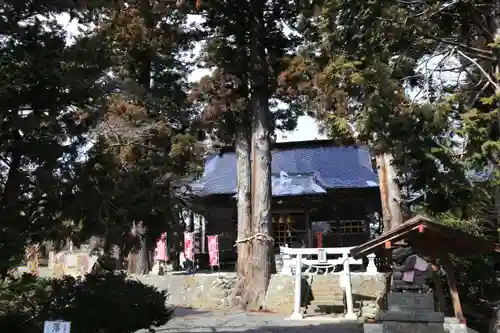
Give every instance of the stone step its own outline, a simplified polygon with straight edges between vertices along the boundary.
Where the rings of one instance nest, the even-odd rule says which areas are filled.
[[[340,306],[344,306],[344,304],[343,300],[318,300],[314,299],[309,302],[309,305],[314,306],[323,305]]]
[[[310,298],[310,301],[315,301],[327,303],[342,303],[344,300],[344,298],[336,297],[332,297],[331,295],[329,296],[314,296]]]
[[[312,294],[312,298],[315,300],[320,300],[318,299],[325,300],[343,300],[344,296],[343,297],[343,293],[339,292],[340,293],[328,292],[323,292],[319,293],[317,292],[313,292]]]
[[[330,301],[330,302],[314,300],[310,302],[310,303],[307,307],[306,311],[308,314],[319,313],[329,314],[334,313],[343,313],[345,309],[345,304],[341,301]]]
[[[281,272],[283,267],[283,262],[281,256],[282,255],[275,255],[275,260],[276,268],[277,272]]]
[[[326,287],[313,286],[313,287],[309,289],[314,293],[324,293],[337,294],[341,294],[343,293],[343,289],[340,287],[334,287],[324,286]]]

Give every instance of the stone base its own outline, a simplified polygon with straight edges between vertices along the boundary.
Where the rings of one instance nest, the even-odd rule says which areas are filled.
[[[409,323],[387,322],[382,323],[370,324],[364,324],[364,333],[446,333],[445,329],[443,324],[433,323]]]
[[[460,322],[457,318],[447,317],[445,320],[444,324],[445,332],[454,333],[464,333],[475,332],[470,329],[464,324],[460,323]]]
[[[344,316],[345,319],[348,320],[357,320],[358,318],[358,316],[354,313],[346,313]]]
[[[303,320],[304,318],[303,314],[299,313],[292,313],[290,316],[285,318],[285,320]]]
[[[394,322],[425,323],[444,323],[444,314],[439,312],[429,311],[425,311],[417,310],[412,312],[406,311],[402,312],[394,311],[388,311],[382,314],[381,319],[384,321]]]
[[[223,273],[217,274],[205,273],[197,273],[193,275],[180,274],[176,272],[170,272],[164,276],[151,274],[147,276],[133,276],[142,282],[154,286],[159,289],[168,291],[168,303],[186,307],[219,310],[231,309],[240,301],[234,292],[237,280],[235,273]],[[340,274],[330,274],[325,276],[321,275],[303,278],[302,301],[304,306],[310,303],[311,299],[315,301],[328,301],[333,302],[337,300],[343,301],[343,292],[340,286]],[[386,276],[382,273],[376,274],[352,273],[351,277],[355,306],[357,311],[362,300],[365,308],[370,301],[373,306],[370,311],[378,314],[377,300],[386,292]],[[272,275],[267,292],[264,306],[267,310],[288,315],[293,312],[294,304],[295,276]],[[343,314],[343,307],[334,313]]]
[[[152,268],[151,273],[153,275],[161,276],[166,274],[165,273],[166,269],[165,269],[164,265],[163,265],[156,263],[155,264]]]
[[[468,333],[469,331],[469,330],[465,324],[449,324],[445,323],[444,325],[444,329],[446,333]]]
[[[416,311],[434,311],[434,298],[432,293],[426,293],[424,294],[407,292],[403,293],[397,292],[391,292],[387,294],[387,298],[388,310],[396,312],[399,311],[405,311],[409,312]]]
[[[373,323],[364,323],[364,333],[468,333],[468,327],[464,324],[460,324],[453,318],[446,318],[445,323],[401,323],[395,322]]]

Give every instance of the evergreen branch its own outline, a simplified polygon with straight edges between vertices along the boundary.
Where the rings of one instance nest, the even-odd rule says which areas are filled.
[[[494,40],[495,38],[494,34],[488,29],[487,25],[483,22],[482,22],[480,18],[485,14],[484,11],[481,10],[476,7],[477,6],[472,5],[473,10],[479,13],[479,18],[478,15],[472,15],[472,20],[475,21],[479,29],[484,32],[487,36],[487,38]]]
[[[417,5],[421,5],[423,2],[420,0],[412,1],[408,1],[398,0],[393,2],[397,3],[395,4],[404,5],[408,5],[412,6]]]
[[[7,158],[4,156],[0,155],[0,161],[1,161],[8,167],[12,166],[11,165],[11,161]]]
[[[436,72],[442,73],[447,72],[457,73],[458,72],[464,71],[471,65],[467,64],[465,65],[448,68],[444,68],[436,69]]]
[[[489,86],[491,84],[490,81],[487,81],[483,86],[477,93],[473,99],[472,98],[471,105],[475,104],[475,103],[480,97]],[[481,80],[480,84],[482,82]]]
[[[422,16],[429,13],[431,15],[426,16],[426,19],[430,18],[430,17],[440,13],[441,12],[448,9],[461,1],[462,0],[455,0],[450,3],[443,4],[442,6],[435,10],[436,11],[430,12],[431,8],[428,9],[414,16],[417,17]]]
[[[456,48],[456,52],[466,59],[473,63],[485,76],[488,81],[494,86],[496,91],[500,90],[500,84],[497,83],[478,62],[461,51],[457,49]]]
[[[490,61],[496,61],[496,57],[493,57],[493,52],[491,51],[481,49],[473,47],[469,45],[454,41],[443,38],[438,37],[427,34],[426,34],[421,35],[425,38],[440,42],[447,45],[453,46],[457,48],[461,48],[469,53],[473,53],[479,58]]]

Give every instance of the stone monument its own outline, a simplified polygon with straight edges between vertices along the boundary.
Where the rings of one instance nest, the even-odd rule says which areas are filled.
[[[393,250],[392,254],[393,268],[391,279],[391,292],[395,293],[400,292],[427,293],[429,290],[425,279],[432,277],[432,269],[430,264],[425,260],[416,254],[410,246],[402,246]]]
[[[458,333],[467,332],[466,326],[454,321],[450,318],[445,321],[444,313],[436,312],[434,308],[434,296],[427,284],[427,278],[430,278],[432,274],[432,266],[423,258],[417,255],[415,251],[410,247],[406,245],[403,245],[393,250],[392,256],[393,266],[390,289],[387,295],[387,310],[379,316],[381,322],[373,324],[365,324],[364,329],[364,333],[444,333],[448,332]]]

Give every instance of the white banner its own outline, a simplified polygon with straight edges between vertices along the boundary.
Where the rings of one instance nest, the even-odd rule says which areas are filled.
[[[70,333],[71,322],[59,321],[45,321],[44,325],[44,329],[43,333]]]

